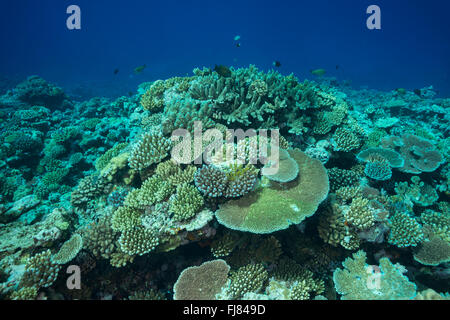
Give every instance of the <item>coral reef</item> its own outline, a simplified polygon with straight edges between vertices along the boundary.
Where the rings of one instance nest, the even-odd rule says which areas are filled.
[[[320,77],[316,81],[304,80],[272,70],[267,72],[250,65],[246,68],[226,67],[195,69],[193,75],[145,82],[127,96],[79,101],[65,94],[62,89],[36,76],[30,77],[0,97],[0,299],[24,300],[41,299],[67,299],[190,300],[237,299],[299,300],[314,299],[447,299],[450,237],[450,213],[448,199],[450,192],[449,140],[448,135],[450,99],[436,98],[433,89],[380,91],[367,89],[357,90],[335,79]],[[75,291],[66,288],[68,265],[79,266],[83,276],[83,288]]]

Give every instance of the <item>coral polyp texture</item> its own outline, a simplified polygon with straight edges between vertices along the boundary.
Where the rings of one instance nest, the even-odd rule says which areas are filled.
[[[43,299],[213,300],[218,299],[306,300],[363,299],[445,299],[449,297],[450,195],[449,139],[448,135],[450,99],[435,98],[433,89],[380,91],[354,89],[347,83],[321,76],[312,81],[272,70],[260,70],[254,65],[239,68],[222,66],[195,68],[192,75],[141,83],[135,92],[116,98],[78,98],[37,76],[26,79],[0,98],[0,299],[24,300]],[[75,266],[80,269],[82,281],[81,290],[68,290],[67,269]],[[135,77],[145,77],[141,67],[135,71]]]

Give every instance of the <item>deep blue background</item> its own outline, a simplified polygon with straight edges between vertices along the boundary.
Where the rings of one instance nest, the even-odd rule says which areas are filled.
[[[352,81],[353,85],[384,89],[403,87],[410,89],[432,85],[444,95],[450,96],[450,1],[446,0],[309,0],[276,1],[232,0],[125,0],[0,0],[0,75],[23,78],[34,73],[66,87],[84,84],[118,95],[133,89],[141,82],[178,75],[190,74],[193,68],[218,64],[245,66],[252,64],[266,70],[271,68],[274,59],[283,63],[279,71],[285,74],[293,73],[301,79],[314,77],[308,71],[317,68],[325,68],[331,76]],[[71,4],[80,5],[82,13],[82,31],[70,31],[66,29],[66,8]],[[380,5],[382,13],[382,31],[369,31],[366,27],[366,8],[372,4]],[[132,75],[132,69],[143,64],[147,65],[145,72],[139,75]],[[233,37],[240,34],[242,47],[236,48]],[[112,75],[115,68],[121,70],[117,76]]]

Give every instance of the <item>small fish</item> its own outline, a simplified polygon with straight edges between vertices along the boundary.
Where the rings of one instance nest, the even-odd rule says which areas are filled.
[[[310,73],[316,76],[320,77],[325,75],[326,74],[326,70],[324,69],[316,69],[314,70],[310,70]]]
[[[134,69],[134,74],[138,74],[142,72],[143,72],[143,71],[146,67],[145,63],[144,65],[137,67]]]
[[[215,68],[213,70],[219,74],[220,76],[225,77],[231,77],[231,70],[227,67],[223,65],[215,65]]]
[[[128,92],[129,97],[131,97],[135,94],[134,93],[130,91],[131,92]]]
[[[422,97],[422,93],[420,89],[414,89],[413,91],[417,96]]]
[[[117,75],[119,73],[119,69],[115,69],[114,71],[114,75]]]
[[[239,41],[241,37],[239,36],[241,35],[237,35],[234,37],[234,41]]]
[[[273,64],[273,66],[278,67],[282,66],[280,65],[282,64],[278,61],[274,61]]]
[[[402,94],[400,95],[406,94],[406,89],[402,88],[398,88],[394,90],[398,91],[396,92],[400,94]]]
[[[336,65],[336,70],[337,70],[341,67],[339,65]]]
[[[236,43],[236,47],[239,47],[237,48],[241,47],[241,43]]]

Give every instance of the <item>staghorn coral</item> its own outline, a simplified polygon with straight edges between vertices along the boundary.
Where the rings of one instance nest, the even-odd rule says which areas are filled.
[[[233,250],[236,247],[239,237],[237,234],[230,232],[226,232],[222,237],[218,238],[215,239],[211,244],[211,252],[215,258],[228,256]]]
[[[353,258],[347,258],[342,264],[344,269],[336,269],[333,274],[333,279],[335,286],[337,292],[342,295],[341,299],[346,300],[404,300],[413,299],[416,295],[416,285],[409,281],[407,277],[403,275],[403,267],[398,265],[393,265],[388,258],[382,258],[379,260],[380,266],[369,266],[366,262],[366,253],[362,250],[353,254]]]
[[[124,201],[124,206],[126,206],[143,210],[150,206],[162,201],[168,199],[175,189],[171,184],[167,182],[162,180],[158,175],[153,175],[144,182],[140,188],[130,191]]]
[[[95,164],[96,169],[99,171],[103,170],[109,163],[113,158],[118,156],[122,151],[128,147],[128,143],[119,143],[100,156],[96,161]]]
[[[153,82],[147,91],[143,94],[140,101],[141,105],[145,110],[154,111],[163,107],[164,105],[164,99],[163,95],[166,89],[165,82],[166,81],[160,80]]]
[[[334,168],[327,169],[328,177],[329,175],[330,187],[330,192],[334,192],[340,188],[352,186],[359,183],[360,177],[357,173],[351,170],[342,169],[334,167]]]
[[[219,259],[217,260],[208,261],[197,267],[190,267],[185,269],[180,275],[174,286],[174,300],[215,300],[217,295],[225,285],[227,281],[230,268],[224,260]]]
[[[162,129],[164,134],[170,134],[178,129],[185,129],[192,133],[194,132],[196,122],[200,122],[204,129],[210,128],[215,126],[215,122],[212,119],[212,113],[215,107],[210,101],[201,101],[195,100],[187,96],[179,96],[175,95],[170,99],[166,99],[166,105],[164,111],[164,117],[162,121]]]
[[[337,198],[343,201],[344,203],[354,198],[361,197],[363,196],[363,190],[358,186],[345,186],[336,190],[336,194]]]
[[[374,180],[383,181],[389,180],[392,176],[392,172],[391,168],[388,163],[388,161],[381,157],[374,157],[376,158],[371,158],[371,160],[367,161],[364,171],[367,177],[374,179]]]
[[[141,225],[141,218],[142,214],[140,211],[130,207],[124,206],[118,208],[113,214],[111,218],[111,228],[115,231],[124,231],[135,227]]]
[[[108,182],[101,176],[96,175],[92,175],[86,177],[81,180],[76,188],[71,195],[71,201],[72,205],[79,207],[86,206],[87,203],[101,194],[106,190],[108,186]]]

